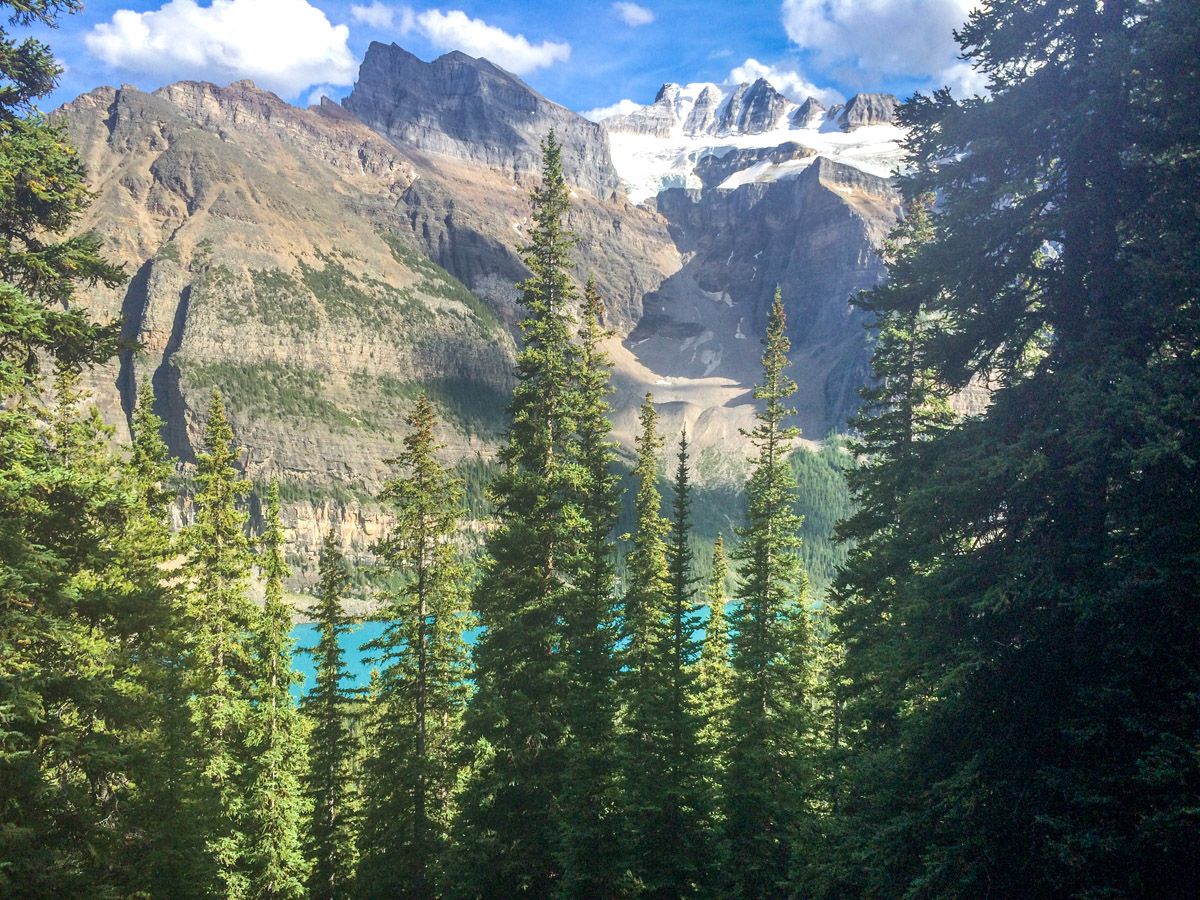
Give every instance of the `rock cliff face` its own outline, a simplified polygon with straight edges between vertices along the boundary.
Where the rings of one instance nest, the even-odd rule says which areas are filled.
[[[837,122],[844,131],[851,131],[865,126],[894,123],[897,104],[896,96],[880,93],[860,93],[851,98],[839,113]]]
[[[767,183],[748,183],[733,190],[670,190],[658,195],[658,207],[671,223],[672,233],[689,258],[685,266],[646,301],[647,313],[626,342],[650,368],[669,379],[691,379],[723,374],[749,386],[757,375],[759,345],[774,288],[780,288],[788,311],[794,377],[798,383],[797,418],[807,438],[818,439],[842,425],[857,405],[856,390],[867,380],[869,352],[862,317],[848,305],[851,294],[878,283],[885,271],[875,250],[897,216],[899,200],[889,182],[820,157],[795,177]]]
[[[455,50],[427,64],[399,46],[372,42],[360,69],[359,80],[343,105],[362,121],[403,146],[526,174],[540,170],[540,141],[553,128],[563,146],[564,170],[571,182],[602,198],[609,198],[619,187],[602,128],[539,95],[517,78],[484,59],[475,59]]]

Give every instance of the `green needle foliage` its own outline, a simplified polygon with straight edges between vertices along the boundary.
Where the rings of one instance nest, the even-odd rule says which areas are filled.
[[[729,707],[732,689],[732,669],[730,661],[730,638],[726,610],[729,600],[726,584],[729,577],[729,569],[722,535],[718,536],[713,546],[711,571],[703,594],[708,613],[696,676],[704,719],[701,740],[709,757],[710,775],[718,783],[724,772],[725,758],[729,740]]]
[[[648,393],[641,409],[637,464],[633,473],[639,486],[635,502],[635,528],[628,557],[628,586],[625,599],[626,645],[625,655],[626,703],[623,720],[626,731],[625,770],[626,804],[631,839],[631,864],[642,895],[667,897],[692,896],[700,890],[703,872],[712,859],[703,831],[707,808],[702,748],[699,742],[700,721],[693,666],[698,651],[693,634],[697,627],[691,575],[688,478],[686,440],[682,442],[675,488],[675,522],[668,522],[661,514],[662,502],[657,483],[662,441],[657,432],[657,414]]]
[[[406,422],[411,430],[394,464],[398,473],[387,482],[381,497],[392,504],[396,518],[391,535],[374,548],[391,573],[404,579],[404,586],[391,596],[383,613],[388,623],[382,635],[367,647],[377,651],[382,666],[374,695],[369,744],[372,751],[365,770],[364,811],[357,886],[360,895],[429,898],[444,895],[452,875],[448,862],[450,829],[457,802],[458,765],[461,755],[461,720],[468,696],[469,656],[463,634],[468,625],[468,575],[455,540],[464,511],[461,480],[437,460],[436,413],[428,397],[421,394]]]
[[[560,805],[562,893],[567,896],[599,896],[623,893],[627,887],[621,843],[616,723],[617,704],[615,647],[617,623],[614,531],[618,513],[617,463],[610,419],[611,362],[600,344],[611,334],[602,325],[604,306],[593,280],[586,284],[575,362],[574,404],[578,437],[572,462],[581,516],[581,532],[570,567],[577,573],[564,626],[564,650],[567,660],[567,686],[564,714],[567,725],[566,773]]]
[[[247,808],[246,788],[251,774],[247,741],[255,670],[250,638],[259,615],[247,596],[252,559],[246,530],[248,517],[239,504],[250,492],[250,483],[238,476],[233,436],[220,393],[214,392],[209,409],[202,451],[197,455],[195,521],[183,536],[188,576],[188,622],[191,683],[189,687],[196,780],[195,815],[206,851],[203,888],[232,897],[248,896],[251,848],[246,832]]]
[[[466,792],[461,827],[464,894],[547,896],[561,877],[559,824],[554,811],[563,790],[566,736],[564,706],[569,687],[563,628],[571,605],[575,573],[568,568],[583,530],[571,445],[575,427],[570,378],[572,358],[568,312],[575,295],[568,274],[573,237],[564,228],[570,198],[563,178],[560,147],[552,133],[543,144],[543,184],[533,192],[533,227],[524,259],[532,275],[522,285],[526,316],[521,324],[524,344],[517,361],[517,383],[510,408],[511,424],[500,458],[504,468],[491,489],[498,523],[489,535],[474,602],[483,630],[474,651],[476,689],[467,717],[467,736],[477,755]]]
[[[798,430],[783,424],[791,411],[785,404],[797,386],[787,375],[789,342],[782,299],[777,289],[769,318],[763,356],[763,378],[753,394],[761,403],[756,426],[748,434],[758,453],[747,489],[746,525],[740,529],[735,557],[739,562],[740,595],[732,616],[732,655],[733,677],[729,718],[731,736],[724,785],[725,840],[729,861],[729,890],[741,897],[776,897],[789,891],[790,868],[801,837],[810,767],[807,757],[810,724],[808,707],[809,633],[805,607],[806,578],[799,555],[799,518],[795,513],[795,476],[788,455]]]
[[[297,898],[305,895],[308,864],[303,852],[304,797],[301,782],[306,766],[303,724],[291,692],[301,679],[293,669],[292,611],[284,601],[284,581],[289,572],[283,554],[285,536],[281,520],[278,481],[271,481],[265,494],[264,531],[261,537],[258,568],[265,581],[265,606],[255,625],[254,646],[255,681],[247,744],[252,771],[247,798],[247,835],[250,845],[250,895],[263,898]]]
[[[1200,26],[1192,2],[1000,3],[981,5],[958,35],[965,55],[990,81],[990,98],[959,101],[943,90],[905,104],[911,172],[901,183],[911,205],[888,285],[865,299],[882,332],[875,367],[887,391],[869,397],[862,441],[872,455],[854,481],[862,513],[845,530],[859,541],[837,588],[847,751],[826,891],[829,896],[1190,896],[1199,888],[1194,848],[1200,793],[1194,751],[1200,727],[1200,678],[1195,641],[1200,503],[1196,303],[1200,126],[1194,113],[1200,69]],[[945,417],[940,399],[974,382],[992,387],[988,409],[956,422]]]
[[[307,831],[307,854],[313,865],[309,877],[309,895],[316,900],[338,900],[352,895],[357,856],[358,796],[354,766],[358,749],[351,725],[356,713],[356,699],[347,683],[349,679],[342,639],[350,632],[352,621],[342,612],[342,602],[351,577],[335,536],[331,530],[323,541],[319,564],[319,584],[314,615],[319,635],[317,645],[308,652],[314,653],[316,666],[315,685],[303,702],[303,710],[310,723],[307,779],[305,783],[311,816]]]

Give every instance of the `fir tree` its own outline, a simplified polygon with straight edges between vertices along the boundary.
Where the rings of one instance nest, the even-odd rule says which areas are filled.
[[[533,192],[533,226],[524,259],[532,274],[523,285],[522,301],[527,313],[521,325],[524,343],[517,362],[517,383],[510,408],[512,423],[500,458],[504,468],[491,489],[498,522],[490,533],[474,602],[483,630],[474,651],[476,689],[467,718],[467,735],[478,752],[463,806],[461,845],[468,849],[464,859],[464,893],[546,896],[561,879],[559,823],[554,811],[561,796],[566,765],[564,703],[569,689],[562,631],[571,601],[573,573],[564,570],[582,530],[569,448],[574,431],[571,408],[569,306],[574,294],[568,274],[573,237],[564,228],[570,197],[563,177],[560,146],[552,133],[543,144],[542,185]]]
[[[248,778],[247,729],[253,674],[250,640],[257,614],[247,595],[251,563],[246,514],[238,504],[249,493],[250,484],[238,475],[233,435],[220,393],[214,392],[209,409],[202,451],[197,455],[195,521],[184,535],[189,580],[190,702],[193,723],[196,783],[195,811],[204,832],[207,889],[235,898],[249,895],[249,857],[252,850],[246,832],[246,789]]]
[[[725,841],[730,862],[729,889],[743,897],[774,897],[789,891],[793,853],[797,850],[809,776],[807,754],[808,728],[807,693],[809,641],[805,607],[806,579],[799,555],[799,517],[794,513],[795,477],[788,455],[797,430],[784,424],[791,411],[785,404],[797,386],[786,373],[789,342],[782,299],[777,289],[769,317],[763,356],[763,381],[753,392],[762,405],[756,416],[758,423],[749,435],[757,454],[747,490],[746,525],[740,529],[735,558],[740,561],[740,595],[732,617],[732,685],[729,717],[730,741],[724,784]]]
[[[306,765],[302,721],[291,692],[300,679],[293,669],[292,611],[284,602],[284,581],[289,571],[283,555],[285,537],[281,519],[278,481],[272,481],[267,488],[258,568],[265,581],[265,607],[255,623],[253,704],[247,741],[251,772],[247,794],[246,828],[250,849],[250,895],[262,898],[288,898],[304,896],[308,865],[303,852],[304,795],[300,784]]]
[[[332,530],[323,541],[320,558],[317,602],[313,612],[319,635],[317,645],[309,650],[315,655],[316,669],[315,686],[305,699],[302,707],[311,724],[309,732],[308,773],[305,782],[311,818],[307,830],[307,854],[312,863],[309,879],[309,895],[316,900],[337,900],[351,895],[357,859],[357,794],[354,766],[357,749],[350,723],[356,701],[347,685],[349,680],[342,640],[351,631],[351,620],[342,612],[342,601],[349,582],[349,572]]]
[[[619,792],[615,724],[617,710],[615,640],[617,621],[613,533],[618,513],[616,459],[610,419],[611,362],[600,344],[611,334],[602,325],[603,301],[590,278],[585,289],[574,375],[574,399],[578,440],[574,448],[582,532],[571,567],[577,574],[563,631],[568,683],[564,714],[568,729],[566,770],[558,827],[561,837],[562,893],[567,896],[598,896],[620,894],[626,889],[619,821]]]
[[[386,484],[381,497],[392,504],[396,518],[392,534],[374,548],[391,573],[404,579],[404,586],[389,598],[384,614],[388,624],[382,635],[368,646],[380,652],[381,671],[374,701],[373,730],[367,737],[372,754],[366,766],[358,887],[362,895],[428,898],[444,894],[450,873],[446,867],[451,820],[455,809],[461,742],[461,720],[468,694],[468,652],[463,636],[467,621],[467,573],[454,542],[463,512],[462,483],[437,460],[436,413],[427,395],[421,395],[408,419],[403,451],[394,462],[398,473]]]

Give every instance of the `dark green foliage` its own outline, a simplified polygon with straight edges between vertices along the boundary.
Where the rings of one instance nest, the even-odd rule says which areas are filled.
[[[284,533],[281,520],[278,484],[272,481],[265,496],[265,528],[261,538],[258,567],[265,582],[265,605],[254,626],[253,645],[254,682],[247,743],[250,771],[245,829],[250,847],[249,893],[262,898],[294,898],[304,896],[308,866],[302,850],[302,822],[306,818],[301,780],[306,764],[302,722],[291,693],[299,678],[292,668],[292,612],[283,599],[283,585],[289,571],[283,557]]]
[[[699,739],[701,720],[694,664],[699,650],[695,637],[697,622],[689,547],[689,491],[686,440],[681,441],[675,488],[674,521],[663,519],[657,481],[661,442],[656,430],[657,417],[649,394],[641,410],[641,430],[638,441],[636,524],[628,559],[628,585],[625,598],[626,639],[624,657],[625,800],[631,844],[631,866],[641,894],[666,897],[692,896],[701,890],[712,855],[705,831],[708,812],[706,757]]]
[[[457,799],[462,715],[468,696],[468,650],[462,635],[468,626],[468,575],[453,541],[462,518],[463,486],[437,459],[436,416],[431,400],[422,394],[407,421],[410,431],[395,465],[397,474],[386,484],[381,498],[391,503],[397,517],[391,535],[373,548],[393,573],[404,579],[403,586],[388,598],[382,615],[388,624],[381,636],[369,645],[381,667],[371,698],[372,710],[366,738],[371,751],[364,773],[364,807],[357,889],[362,896],[429,898],[443,895],[452,881],[448,860],[450,829]]]
[[[729,705],[731,697],[733,675],[730,660],[730,640],[726,608],[729,602],[727,583],[729,575],[723,537],[718,536],[713,546],[711,567],[704,591],[704,598],[708,614],[696,677],[704,720],[701,738],[708,757],[710,775],[717,784],[724,773],[726,753],[729,741]]]
[[[345,562],[332,531],[323,542],[320,560],[320,579],[314,616],[319,632],[318,644],[309,650],[316,659],[315,688],[305,697],[302,708],[310,723],[308,765],[305,787],[311,816],[306,833],[306,850],[312,865],[308,886],[313,900],[336,900],[351,895],[357,858],[358,798],[354,767],[357,748],[351,721],[357,714],[355,697],[347,686],[348,676],[342,642],[352,623],[342,611],[342,601],[349,579]]]
[[[563,871],[561,893],[568,897],[617,895],[625,890],[625,872],[621,841],[617,746],[615,724],[618,704],[614,650],[618,617],[613,532],[617,514],[617,478],[615,474],[615,450],[610,423],[611,362],[600,345],[610,334],[602,328],[603,303],[593,280],[586,284],[573,381],[573,402],[578,440],[572,448],[582,532],[566,565],[576,574],[564,625],[563,649],[567,662],[564,714],[567,725],[566,770],[558,817],[560,863]]]
[[[1200,223],[1194,198],[1200,133],[1194,107],[1200,76],[1200,25],[1192,2],[1092,4],[1000,2],[982,7],[959,35],[965,51],[991,81],[991,98],[958,102],[946,92],[916,97],[904,107],[913,170],[902,183],[911,204],[888,286],[866,298],[882,329],[875,367],[885,379],[861,428],[872,457],[854,480],[861,511],[846,530],[860,541],[837,589],[848,755],[823,888],[830,896],[1193,896],[1200,887],[1194,849],[1200,793],[1194,749],[1200,727],[1195,605],[1200,516],[1196,293]],[[995,388],[984,413],[954,423],[938,409],[943,396],[981,378]],[[939,206],[926,212],[920,200],[935,192]]]
[[[192,719],[193,816],[202,836],[206,860],[197,888],[238,896],[248,891],[250,847],[246,827],[247,743],[254,668],[249,641],[258,614],[247,596],[251,562],[246,513],[239,507],[251,487],[235,470],[236,451],[221,395],[214,393],[208,414],[202,451],[197,455],[195,521],[183,534],[188,580],[187,632],[190,682],[187,686]]]
[[[571,358],[568,307],[574,293],[568,275],[573,238],[563,229],[569,199],[562,173],[560,148],[552,134],[544,143],[543,183],[533,192],[534,218],[525,260],[532,274],[523,285],[523,348],[517,359],[517,382],[511,405],[512,426],[500,457],[505,469],[492,488],[498,524],[490,534],[474,605],[484,628],[474,652],[476,691],[467,715],[467,736],[478,752],[464,798],[460,840],[465,848],[460,890],[465,894],[514,895],[523,892],[545,897],[560,877],[555,809],[565,768],[563,703],[568,689],[566,660],[563,651],[563,624],[571,602],[570,572],[561,568],[582,532],[571,440],[574,432],[570,378]]]
[[[795,480],[788,453],[797,430],[783,424],[792,411],[785,405],[796,384],[786,375],[788,345],[782,301],[777,290],[769,319],[763,357],[763,382],[754,389],[755,398],[764,402],[749,436],[757,452],[747,492],[746,525],[739,530],[740,541],[733,556],[739,563],[739,596],[731,616],[733,677],[729,718],[730,738],[723,794],[729,890],[742,897],[776,897],[788,890],[792,860],[802,834],[806,789],[810,776],[806,748],[809,738],[808,706],[809,632],[805,609],[806,579],[799,553],[799,520],[795,513]]]

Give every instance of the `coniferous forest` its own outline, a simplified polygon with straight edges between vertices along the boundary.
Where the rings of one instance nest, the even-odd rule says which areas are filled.
[[[177,483],[148,390],[137,398],[128,446],[117,446],[81,387],[81,374],[117,354],[122,323],[91,321],[78,298],[128,275],[104,260],[104,236],[73,229],[90,196],[85,168],[61,128],[35,110],[60,68],[39,40],[0,36],[0,897],[388,897],[1085,898],[1200,897],[1200,11],[1192,0],[983,2],[957,34],[965,57],[989,78],[990,96],[959,101],[943,90],[906,101],[905,213],[886,246],[887,282],[853,299],[871,317],[873,377],[848,433],[853,510],[838,525],[842,561],[823,600],[811,596],[798,513],[785,297],[776,294],[762,348],[741,527],[696,550],[689,434],[663,433],[651,395],[641,408],[633,473],[623,481],[611,419],[605,300],[595,282],[574,282],[569,194],[556,135],[545,136],[541,185],[533,192],[515,383],[480,552],[464,537],[465,485],[443,458],[436,407],[424,396],[405,409],[407,431],[382,495],[396,524],[372,549],[386,573],[370,685],[354,688],[344,655],[350,570],[332,536],[324,543],[314,603],[316,683],[299,691],[278,485],[265,490],[255,528],[224,399],[213,393],[182,529],[171,529]],[[10,26],[45,25],[78,7],[72,0],[3,2]],[[975,415],[956,413],[955,394],[983,384],[990,401]]]

